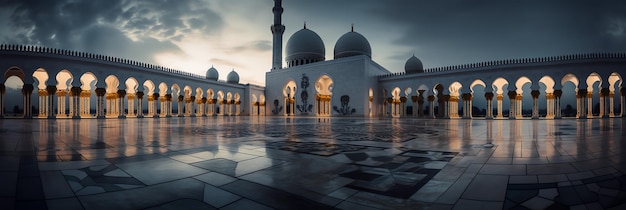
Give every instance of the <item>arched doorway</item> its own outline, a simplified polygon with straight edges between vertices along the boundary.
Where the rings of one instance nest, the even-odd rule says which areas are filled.
[[[296,83],[292,80],[288,82],[287,82],[283,89],[284,102],[285,106],[283,115],[284,114],[286,116],[290,116],[295,115],[295,97],[297,89]]]
[[[332,95],[333,81],[328,75],[323,75],[317,79],[315,83],[316,97],[315,109],[317,116],[331,116],[331,103]]]

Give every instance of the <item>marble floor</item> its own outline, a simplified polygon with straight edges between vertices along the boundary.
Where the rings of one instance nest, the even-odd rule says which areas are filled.
[[[564,209],[626,209],[626,141],[626,119],[498,120],[460,120],[329,118],[221,117],[101,119],[75,120],[70,119],[38,120],[0,119],[0,205],[2,209],[296,209]]]

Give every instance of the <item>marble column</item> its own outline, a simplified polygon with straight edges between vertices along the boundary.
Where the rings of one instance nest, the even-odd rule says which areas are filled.
[[[418,96],[414,96],[416,95],[412,96],[411,95],[412,107],[412,116],[419,116],[419,111],[417,110],[419,110],[417,102],[418,100]]]
[[[587,112],[585,104],[586,104],[586,98],[588,94],[586,89],[579,89],[576,96],[577,100],[577,118],[584,119],[588,118],[587,117]]]
[[[205,97],[204,96],[201,100],[202,106],[202,116],[207,116],[207,103],[208,99]]]
[[[610,99],[609,95],[610,91],[609,88],[602,88],[600,91],[600,112],[599,116],[602,118],[608,118],[609,116],[609,112],[610,108],[609,106],[610,102],[609,99]]]
[[[515,91],[509,91],[508,94],[508,96],[510,100],[509,117],[509,119],[516,119],[517,113],[517,104],[516,100],[517,96],[517,92]]]
[[[52,85],[48,85],[46,88],[47,93],[48,95],[46,99],[47,99],[47,118],[50,119],[54,119],[56,118],[56,114],[54,112],[55,108],[54,103],[54,98],[56,94],[57,88],[57,87]]]
[[[615,95],[614,91],[610,91],[609,94],[608,111],[609,113],[608,112],[609,117],[613,117],[615,116],[614,109],[615,109],[614,104],[614,99]]]
[[[494,95],[492,92],[487,92],[486,91],[485,96],[487,103],[487,108],[486,119],[493,119],[493,109],[492,102]]]
[[[46,90],[44,89],[40,89],[38,90],[39,106],[39,110],[38,117],[43,118],[47,117],[47,111],[48,105],[47,107],[48,99],[48,94]]]
[[[503,118],[503,105],[502,100],[503,102],[503,96],[502,94],[498,94],[496,97],[497,101],[497,118]]]
[[[160,98],[160,94],[158,93],[154,93],[152,96],[153,100],[152,107],[153,112],[152,116],[153,118],[157,118],[161,117],[158,115],[163,112],[164,112],[164,110],[160,110],[160,112],[158,112],[157,107],[158,107],[157,103],[159,103],[161,99]]]
[[[24,118],[30,119],[31,118],[32,118],[31,96],[32,93],[34,89],[34,86],[31,84],[24,84],[22,88],[22,93],[24,97],[24,111],[23,109]]]
[[[66,115],[65,111],[66,107],[67,100],[66,99],[67,95],[67,91],[65,90],[57,90],[56,94],[57,98],[58,105],[57,106],[57,114],[56,112],[57,117],[65,117]]]
[[[457,96],[452,96],[450,95],[447,101],[448,101],[447,110],[448,108],[449,118],[457,118],[459,117],[458,112],[458,107],[459,97]]]
[[[80,119],[81,117],[81,112],[80,105],[81,105],[80,101],[80,97],[82,90],[80,87],[72,87],[70,90],[70,97],[71,95],[70,102],[70,113],[72,118],[76,119]]]
[[[434,119],[435,117],[434,105],[435,97],[434,95],[429,95],[427,99],[429,103],[429,118]]]
[[[462,94],[463,106],[463,114],[462,118],[465,119],[471,119],[473,114],[472,111],[472,101],[473,97],[471,93],[464,93]]]
[[[417,100],[418,106],[418,117],[424,117],[424,94],[425,90],[418,90],[419,95],[418,96]],[[432,107],[432,104],[431,105]]]
[[[555,117],[555,100],[554,93],[546,93],[546,97],[545,95],[546,101],[546,114],[545,118],[548,119],[554,119]]]
[[[118,118],[126,118],[125,111],[124,99],[126,95],[126,91],[124,90],[119,90],[118,89],[117,94],[118,99],[117,97],[118,103],[117,101],[118,113]]]
[[[587,95],[587,117],[592,118],[593,116],[593,92],[589,91],[588,90],[586,97]]]
[[[531,95],[533,99],[532,115],[532,119],[539,119],[539,111],[538,98],[540,94],[540,91],[538,90],[532,90],[531,93]]]
[[[401,97],[400,98],[399,115],[402,117],[406,116],[406,107],[407,97],[403,97],[405,96]]]
[[[619,91],[620,95],[619,94],[620,101],[619,106],[620,104],[620,113],[619,111],[620,116],[625,117],[626,117],[626,87],[621,87]]]
[[[560,101],[562,94],[562,90],[554,90],[553,95],[554,93],[555,111],[555,119],[561,119],[562,117],[561,109],[561,105]]]
[[[188,115],[188,116],[195,117],[194,105],[195,101],[195,96],[191,96],[189,99],[188,108],[189,106]]]
[[[444,104],[443,109],[444,107],[444,114],[443,118],[446,119],[450,119],[450,105],[449,100],[450,102],[451,96],[447,94],[443,96]]]
[[[91,107],[90,103],[91,91],[89,90],[82,90],[80,94],[81,106],[81,114],[79,114],[83,117],[91,117]]]
[[[180,117],[184,117],[184,108],[183,106],[184,96],[179,95],[177,99],[178,108],[177,112],[177,116]]]
[[[135,116],[135,96],[136,98],[135,94],[130,93],[132,94],[127,94],[127,98],[128,102],[127,105],[128,113],[127,111],[127,116]]]
[[[104,88],[97,88],[95,89],[96,95],[96,117],[100,119],[103,118],[105,118],[104,107],[105,109],[105,101],[106,89]]]
[[[516,102],[516,119],[522,119],[523,117],[523,108],[522,104],[523,100],[523,95],[521,94],[517,94],[515,102]]]
[[[137,100],[137,117],[139,118],[143,118],[143,99],[144,93],[142,91],[138,91],[136,94]]]

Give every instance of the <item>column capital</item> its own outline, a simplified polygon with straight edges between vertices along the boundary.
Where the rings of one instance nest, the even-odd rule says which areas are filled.
[[[80,95],[82,91],[83,90],[79,87],[71,87],[70,90],[70,96],[80,96]]]
[[[609,88],[602,88],[600,91],[600,95],[602,96],[606,96],[605,97],[609,95],[610,91]]]
[[[486,92],[484,95],[487,100],[493,100],[494,94],[493,92]]]
[[[516,99],[517,95],[517,92],[515,91],[508,91],[507,96],[508,94],[509,99]]]
[[[106,92],[106,89],[104,88],[96,88],[95,91],[97,96],[101,97],[105,96]]]
[[[34,86],[31,84],[24,84],[22,89],[22,93],[24,94],[28,93],[28,94],[32,93],[33,89],[34,91]]]
[[[531,92],[531,96],[535,99],[537,99],[539,96],[540,95],[540,91],[538,90],[532,90]]]

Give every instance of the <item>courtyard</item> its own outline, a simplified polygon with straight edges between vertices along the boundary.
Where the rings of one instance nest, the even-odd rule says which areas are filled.
[[[487,120],[383,118],[345,118],[219,117],[96,119],[75,120],[69,119],[47,120],[0,119],[0,205],[5,209],[328,209],[500,209],[523,208],[534,209],[580,207],[591,209],[626,208],[626,167],[625,118],[540,120]]]

